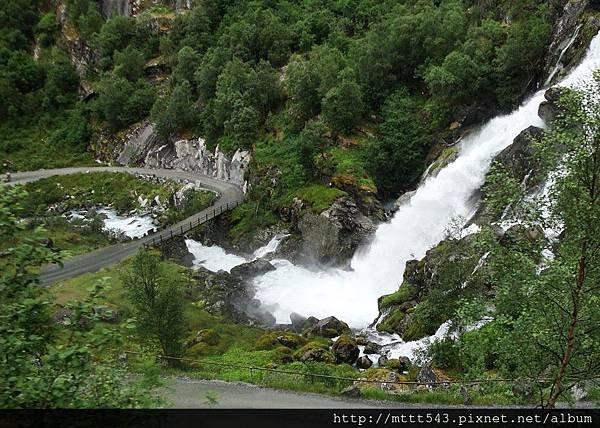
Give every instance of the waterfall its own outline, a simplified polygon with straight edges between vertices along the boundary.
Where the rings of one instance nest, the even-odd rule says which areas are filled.
[[[256,297],[265,305],[275,309],[274,314],[278,323],[288,323],[291,312],[320,317],[334,315],[356,328],[364,327],[374,320],[378,314],[377,299],[382,295],[394,292],[402,281],[404,267],[408,260],[421,258],[444,238],[448,225],[457,219],[467,219],[476,209],[472,196],[481,186],[494,156],[512,143],[513,139],[524,129],[530,126],[545,126],[537,114],[540,103],[544,100],[544,90],[534,94],[512,113],[494,118],[460,143],[460,153],[456,160],[444,168],[437,176],[429,178],[422,183],[412,198],[400,207],[391,221],[379,227],[372,242],[355,254],[351,264],[352,271],[335,270],[313,271],[282,260],[273,261],[277,269],[254,280],[257,291]],[[583,62],[569,73],[560,85],[575,86],[591,78],[594,70],[600,67],[600,36],[595,36]]]
[[[282,240],[289,236],[285,234],[279,234],[274,237],[264,246],[256,250],[250,258],[245,258],[234,254],[228,253],[223,249],[217,245],[209,246],[205,246],[198,242],[190,239],[185,240],[188,251],[194,256],[194,267],[203,267],[212,271],[224,270],[228,272],[234,267],[238,265],[262,258],[271,253],[275,252]]]
[[[545,83],[545,87],[551,84],[558,73],[558,72],[562,70],[563,66],[562,62],[563,58],[566,53],[572,46],[578,37],[583,24],[579,24],[575,29],[572,35],[560,53],[556,63]]]
[[[253,254],[253,260],[265,257],[267,255],[274,252],[278,249],[279,245],[283,239],[290,235],[286,234],[278,234],[271,239],[266,245],[256,250]]]

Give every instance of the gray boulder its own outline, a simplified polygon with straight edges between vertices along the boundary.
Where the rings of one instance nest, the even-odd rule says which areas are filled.
[[[248,286],[239,278],[224,271],[214,272],[204,268],[198,268],[193,274],[194,280],[188,289],[188,296],[194,300],[203,300],[205,309],[211,314],[226,317],[235,322],[251,325],[257,325],[269,327],[275,324],[274,316],[261,308],[261,302],[254,298],[254,289]]]
[[[242,280],[246,281],[258,276],[262,275],[268,272],[275,270],[275,267],[271,263],[266,260],[262,259],[258,259],[253,261],[239,265],[231,269],[230,273],[235,276]]]
[[[330,208],[319,214],[307,213],[299,221],[297,226],[302,236],[302,252],[306,258],[315,260],[321,263],[336,265],[342,265],[348,262],[360,244],[373,234],[376,228],[372,220],[361,213],[354,200],[350,197],[342,197],[335,201]]]
[[[371,367],[372,365],[372,361],[366,356],[362,356],[357,360],[356,364],[357,368],[362,369],[367,369]]]
[[[344,322],[339,320],[333,316],[331,316],[318,321],[314,326],[313,326],[307,330],[307,332],[321,336],[331,338],[350,333],[351,331],[348,325]]]
[[[358,358],[360,352],[355,340],[350,337],[351,336],[343,335],[336,340],[331,349],[335,357],[337,363],[340,364],[346,363],[347,364],[354,364]]]

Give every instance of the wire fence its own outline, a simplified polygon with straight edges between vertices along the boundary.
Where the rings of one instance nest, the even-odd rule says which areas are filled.
[[[175,237],[180,236],[201,225],[217,217],[225,212],[232,210],[238,206],[244,201],[241,200],[236,200],[231,202],[227,202],[218,206],[205,210],[203,215],[201,214],[194,219],[179,223],[171,227],[164,231],[158,232],[152,235],[151,238],[144,242],[144,247],[148,247],[163,243]]]
[[[486,384],[513,383],[527,381],[533,379],[505,379],[507,378],[497,379],[463,380],[452,380],[448,379],[436,380],[413,381],[397,379],[369,379],[354,377],[347,377],[316,373],[255,366],[231,363],[218,362],[182,357],[178,357],[159,355],[158,358],[168,361],[176,361],[216,367],[222,367],[248,370],[252,379],[254,372],[271,373],[275,373],[293,376],[301,376],[316,379],[354,383],[375,384],[379,384],[382,388],[386,386],[395,385],[412,387],[425,386],[431,387],[440,386],[448,387],[452,385],[466,385],[468,386]],[[131,351],[121,351],[123,354],[139,355],[147,355],[141,352]]]

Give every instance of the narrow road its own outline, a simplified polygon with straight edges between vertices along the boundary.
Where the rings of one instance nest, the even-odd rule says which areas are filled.
[[[287,391],[265,388],[239,382],[229,382],[193,379],[171,378],[167,383],[163,396],[173,408],[227,408],[284,409],[299,408],[322,409],[363,408],[367,409],[394,408],[408,408],[431,407],[430,404],[423,405],[389,401],[381,401],[345,398],[319,394]]]
[[[136,253],[138,249],[147,244],[169,239],[197,226],[234,207],[243,200],[244,195],[241,189],[234,184],[196,173],[177,170],[119,167],[77,167],[74,168],[53,169],[14,173],[10,185],[24,184],[52,176],[91,172],[123,172],[133,174],[153,175],[158,177],[189,182],[195,182],[205,189],[216,192],[219,196],[212,206],[160,231],[135,240],[102,248],[86,254],[74,257],[64,262],[62,267],[55,265],[50,265],[43,270],[40,279],[43,284],[50,284],[75,277],[90,272],[94,272],[118,262]]]

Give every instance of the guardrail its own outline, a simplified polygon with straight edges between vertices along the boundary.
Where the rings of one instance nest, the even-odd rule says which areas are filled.
[[[237,200],[232,202],[228,202],[215,207],[211,209],[206,209],[204,215],[200,215],[196,220],[191,220],[188,222],[168,227],[167,230],[155,233],[152,237],[152,239],[144,243],[144,247],[152,246],[166,242],[174,237],[180,236],[230,210],[232,210],[238,206],[244,201],[241,200]]]

